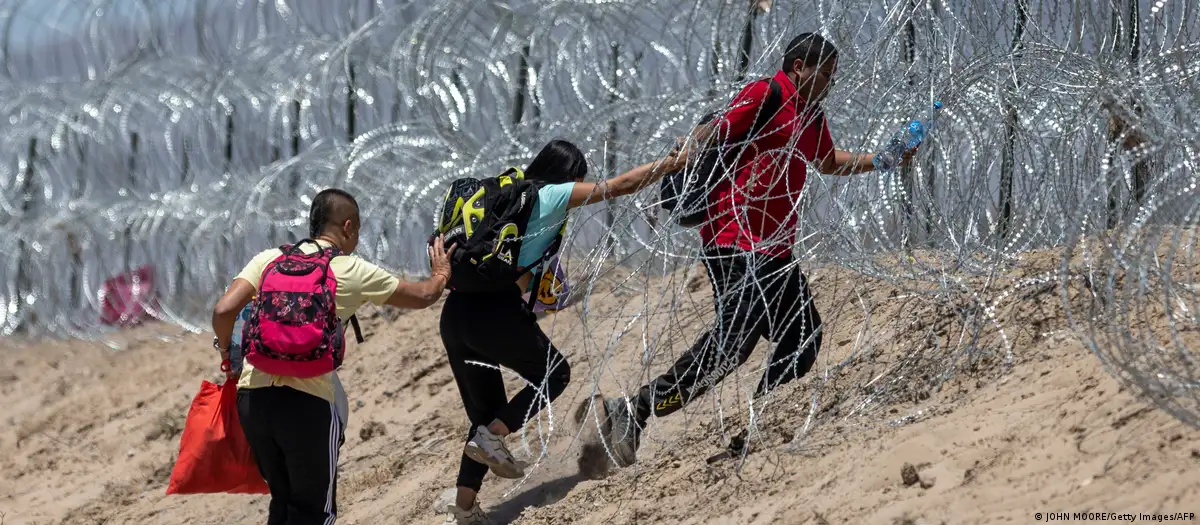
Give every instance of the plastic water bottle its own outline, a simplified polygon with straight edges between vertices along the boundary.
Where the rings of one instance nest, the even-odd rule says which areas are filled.
[[[231,338],[230,354],[231,368],[235,373],[240,374],[243,362],[243,357],[241,349],[241,345],[243,334],[243,327],[251,312],[252,302],[243,308],[235,321]]]
[[[873,163],[877,171],[890,171],[895,169],[899,164],[905,153],[916,148],[923,142],[929,130],[920,120],[912,120],[907,127],[894,134],[884,149],[874,157]],[[930,130],[936,122],[936,111],[941,109],[942,105],[938,100],[934,105],[935,114],[930,117]]]

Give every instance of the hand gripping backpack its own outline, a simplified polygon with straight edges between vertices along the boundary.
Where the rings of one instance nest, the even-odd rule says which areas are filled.
[[[737,146],[738,142],[756,137],[777,113],[782,104],[781,86],[774,79],[760,79],[759,82],[769,82],[768,96],[761,106],[754,123],[745,137],[731,137],[704,150],[699,161],[692,170],[683,169],[665,175],[660,181],[660,196],[662,209],[672,212],[670,217],[679,225],[691,228],[699,226],[707,220],[709,193],[724,174],[733,169],[742,148]],[[712,121],[722,113],[718,112],[705,115],[698,124],[702,125]]]
[[[245,324],[242,343],[246,361],[265,373],[301,378],[310,378],[334,371],[342,364],[345,347],[343,328],[337,314],[335,299],[337,286],[336,278],[329,265],[333,258],[342,254],[337,247],[324,248],[312,254],[305,254],[299,249],[302,244],[316,242],[305,238],[296,244],[281,246],[282,254],[264,268],[258,294],[252,302],[252,311]]]
[[[470,292],[500,291],[507,289],[530,268],[537,266],[548,257],[556,253],[565,230],[565,223],[552,243],[537,261],[525,268],[518,265],[526,229],[536,201],[538,190],[543,186],[542,182],[525,180],[523,171],[517,168],[510,168],[498,176],[484,179],[463,178],[453,181],[448,189],[439,213],[437,227],[428,240],[431,244],[438,235],[443,235],[446,248],[457,246],[451,257],[451,277],[448,286],[452,290]]]

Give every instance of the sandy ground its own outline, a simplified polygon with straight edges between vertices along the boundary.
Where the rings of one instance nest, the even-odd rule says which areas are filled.
[[[843,270],[817,269],[809,273],[829,331],[817,366],[809,376],[756,401],[750,455],[708,463],[731,435],[748,426],[747,391],[755,386],[766,345],[720,387],[671,417],[651,422],[638,463],[600,480],[584,479],[576,468],[579,429],[570,416],[598,385],[607,393],[633,388],[646,379],[644,347],[671,348],[648,359],[656,373],[696,337],[712,314],[666,315],[666,310],[705,312],[709,293],[701,274],[683,278],[677,292],[652,283],[601,288],[588,304],[588,323],[580,323],[581,306],[543,319],[544,326],[572,363],[573,383],[550,411],[528,427],[525,447],[510,437],[510,447],[531,460],[544,456],[524,481],[487,478],[482,496],[486,508],[499,523],[616,525],[637,523],[936,524],[1036,523],[1037,512],[1200,513],[1200,435],[1118,384],[1067,326],[1057,288],[1022,288],[992,283],[990,320],[979,332],[965,329],[976,308],[942,297],[936,300]],[[202,379],[216,378],[209,337],[155,324],[113,335],[111,345],[81,341],[5,342],[0,357],[0,405],[4,406],[0,448],[0,524],[212,524],[265,522],[266,497],[230,495],[165,496],[165,486],[176,454],[183,416]],[[441,523],[430,507],[453,482],[467,424],[436,330],[439,307],[417,312],[376,311],[365,318],[369,341],[351,349],[342,377],[350,398],[351,416],[340,466],[339,523]],[[1011,275],[1029,275],[1053,267],[1055,260],[1027,261]]]

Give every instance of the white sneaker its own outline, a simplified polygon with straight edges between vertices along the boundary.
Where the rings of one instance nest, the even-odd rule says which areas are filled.
[[[524,469],[527,465],[523,462],[517,462],[507,448],[502,437],[492,433],[483,425],[477,427],[476,435],[465,445],[464,452],[468,457],[475,461],[488,466],[493,473],[502,478],[511,479],[519,479],[524,477]]]
[[[445,510],[448,515],[444,523],[447,525],[493,525],[494,522],[488,518],[476,501],[472,508],[468,510],[461,509],[456,505],[451,503],[446,506]]]

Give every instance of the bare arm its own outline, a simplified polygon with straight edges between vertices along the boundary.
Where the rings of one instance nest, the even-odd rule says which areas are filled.
[[[436,275],[422,281],[416,282],[401,281],[398,285],[396,290],[387,300],[385,304],[396,307],[412,309],[424,309],[435,303],[441,296],[447,283],[447,279]]]
[[[441,297],[450,277],[450,269],[449,258],[456,247],[452,246],[448,251],[444,249],[444,240],[440,235],[428,249],[431,265],[431,277],[419,282],[411,282],[401,281],[395,290],[385,303],[391,306],[414,309],[424,309],[434,304]]]
[[[874,170],[873,161],[873,155],[869,154],[861,154],[849,152],[841,150],[833,150],[830,155],[826,156],[820,164],[819,169],[821,173],[829,175],[847,176],[852,174],[868,172]]]
[[[707,123],[695,126],[686,138],[680,140],[676,148],[666,158],[639,166],[614,178],[598,183],[576,183],[568,203],[568,209],[603,201],[634,193],[648,185],[656,182],[664,175],[683,168],[696,151],[703,151],[717,138],[719,129],[721,135],[741,136],[750,131],[762,102],[767,96],[770,86],[765,82],[754,82],[743,88],[732,104],[719,115]]]
[[[692,148],[685,148],[681,150],[676,150],[666,157],[634,168],[613,178],[597,183],[575,183],[568,202],[568,209],[603,201],[634,193],[646,186],[657,182],[663,175],[683,168],[687,161]]]
[[[848,176],[854,174],[869,172],[875,169],[873,164],[874,154],[855,153],[839,150],[833,150],[819,165],[820,172],[827,175]],[[910,163],[915,150],[906,151],[899,165],[906,166]]]
[[[213,332],[221,349],[223,359],[227,357],[226,349],[231,345],[233,328],[239,313],[251,300],[256,290],[250,282],[240,278],[234,280],[223,296],[218,300],[213,309],[211,320]]]

